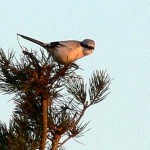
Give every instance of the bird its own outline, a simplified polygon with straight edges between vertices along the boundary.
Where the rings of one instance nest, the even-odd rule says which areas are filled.
[[[95,43],[94,40],[90,39],[85,39],[82,41],[72,40],[62,41],[58,41],[47,43],[42,42],[33,38],[20,34],[16,34],[19,36],[25,39],[30,41],[31,42],[35,43],[41,46],[48,51],[51,56],[53,57],[54,61],[55,61],[61,64],[68,64],[77,60],[85,56],[89,55],[93,52],[95,47]]]

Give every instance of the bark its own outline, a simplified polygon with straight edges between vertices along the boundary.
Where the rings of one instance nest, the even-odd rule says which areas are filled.
[[[60,134],[55,134],[55,135],[52,142],[52,149],[50,150],[57,150],[58,146],[61,136]]]
[[[47,99],[43,99],[42,104],[42,125],[43,123],[42,128],[41,141],[40,146],[40,150],[45,150],[45,148],[47,137],[47,130],[48,116],[48,100]]]

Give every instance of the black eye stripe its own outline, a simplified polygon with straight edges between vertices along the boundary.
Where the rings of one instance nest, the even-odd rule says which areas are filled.
[[[90,49],[94,49],[94,47],[86,45],[81,42],[80,41],[80,45],[83,47]]]
[[[93,49],[95,48],[91,46],[87,46],[88,49]]]

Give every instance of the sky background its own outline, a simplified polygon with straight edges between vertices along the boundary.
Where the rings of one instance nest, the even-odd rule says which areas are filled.
[[[150,1],[148,0],[75,0],[50,0],[28,0],[24,1],[13,0],[9,1],[0,0],[0,47],[3,48],[6,53],[10,50],[15,50],[17,57],[22,53],[17,41],[16,33],[19,33],[33,37],[46,42],[71,39],[82,40],[86,38],[91,38],[95,40],[96,46],[94,53],[89,56],[77,61],[77,63],[84,70],[80,72],[87,82],[88,79],[94,70],[107,70],[107,72],[113,80],[110,87],[110,92],[111,92],[105,100],[89,109],[83,120],[86,122],[91,121],[87,128],[87,129],[92,128],[82,137],[77,139],[85,145],[77,143],[75,140],[71,140],[65,145],[67,150],[150,150]],[[12,113],[14,106],[13,102],[8,102],[13,95],[4,95],[0,92],[0,120],[4,122],[8,123]],[[24,40],[20,38],[21,43],[29,48],[39,49],[40,47]]]

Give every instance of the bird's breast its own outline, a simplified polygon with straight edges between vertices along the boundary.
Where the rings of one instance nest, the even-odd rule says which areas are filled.
[[[59,48],[55,50],[54,49],[54,54],[53,56],[55,61],[60,62],[66,64],[74,61],[85,56],[85,55],[82,50],[82,49],[79,48],[75,49],[67,48],[63,47],[65,48]]]

